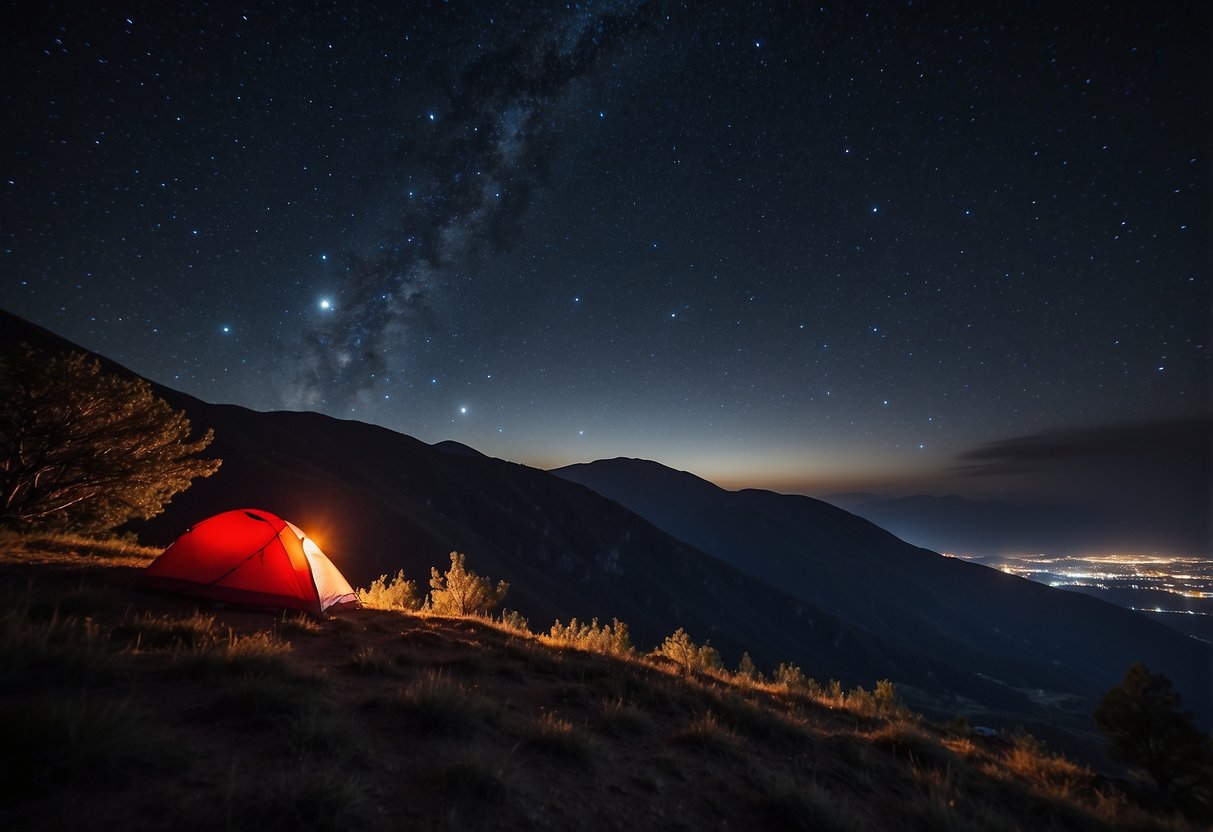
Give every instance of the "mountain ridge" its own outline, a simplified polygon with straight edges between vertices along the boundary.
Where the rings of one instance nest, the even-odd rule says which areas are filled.
[[[620,458],[557,468],[554,473],[589,486],[635,511],[679,538],[895,644],[930,644],[964,666],[1019,688],[1069,690],[1094,700],[1133,661],[1145,659],[1178,681],[1204,720],[1208,721],[1213,664],[1209,647],[1132,612],[1094,598],[1066,592],[908,544],[875,525],[814,498],[750,489],[733,492],[696,483],[680,493],[687,472],[661,473],[651,461],[640,465]]]
[[[720,648],[730,666],[747,649],[764,670],[790,660],[818,678],[836,677],[849,686],[893,678],[914,706],[936,714],[964,712],[1007,725],[1022,724],[1043,735],[1059,724],[1093,748],[1088,713],[1097,687],[1117,680],[1127,664],[1104,659],[1093,682],[1089,672],[1076,681],[1038,661],[1016,656],[997,663],[997,674],[984,670],[991,658],[972,644],[954,655],[904,639],[889,614],[822,596],[820,603],[790,592],[784,575],[774,572],[764,577],[683,539],[612,498],[548,472],[443,445],[436,447],[383,427],[311,413],[257,412],[235,405],[212,405],[153,382],[155,392],[188,414],[197,430],[212,426],[217,434],[211,452],[225,460],[219,472],[174,498],[161,516],[132,526],[145,541],[165,545],[199,519],[229,508],[260,507],[292,520],[313,535],[356,586],[399,569],[422,583],[431,566],[443,567],[449,550],[463,551],[476,572],[512,583],[507,603],[535,621],[618,617],[629,624],[636,640],[653,645],[679,626]],[[668,490],[701,510],[690,525],[722,535],[733,532],[719,508],[749,512],[768,527],[762,534],[788,565],[797,562],[797,526],[805,518],[770,513],[766,491],[728,492],[687,472],[672,472],[679,487]],[[939,558],[839,509],[828,507],[824,528],[846,543],[845,556],[822,561],[823,574],[848,570],[861,576],[881,576],[879,562],[892,557],[930,564]],[[32,339],[48,349],[77,348],[48,332],[7,315],[0,344]],[[1033,696],[1031,687],[1081,694],[1084,700],[1065,713]],[[654,480],[663,467],[651,462],[644,475]],[[1184,692],[1199,708],[1202,694]]]

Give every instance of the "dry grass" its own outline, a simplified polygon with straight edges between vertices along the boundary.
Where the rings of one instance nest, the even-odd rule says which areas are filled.
[[[742,750],[742,741],[735,732],[721,724],[714,713],[706,712],[692,720],[670,735],[669,741],[673,745],[682,746],[710,754],[729,757],[738,757]]]
[[[133,541],[117,538],[100,538],[77,534],[49,532],[22,533],[0,528],[0,562],[48,563],[67,562],[83,565],[99,563],[116,566],[145,566],[162,553],[162,549],[142,546]]]
[[[597,745],[593,737],[580,728],[575,727],[571,721],[561,718],[553,712],[548,712],[527,726],[523,734],[525,748],[562,762],[568,762],[583,767],[592,767],[595,761]]]
[[[493,713],[493,709],[486,698],[470,690],[464,685],[453,681],[439,670],[426,673],[401,689],[390,701],[391,708],[400,718],[403,725],[412,732],[424,734],[468,735],[483,727]]]
[[[967,733],[896,715],[887,692],[844,692],[837,685],[784,684],[655,664],[643,658],[548,646],[499,621],[429,617],[365,610],[322,623],[230,609],[201,611],[177,599],[134,592],[130,567],[88,564],[77,573],[35,557],[0,563],[7,598],[0,620],[0,715],[7,729],[0,751],[0,784],[6,828],[360,829],[558,829],[587,827],[646,829],[736,828],[854,830],[1192,830],[1163,802],[1135,804],[1141,797],[1026,739],[1005,750],[973,741]],[[72,591],[70,615],[55,607],[65,588]]]

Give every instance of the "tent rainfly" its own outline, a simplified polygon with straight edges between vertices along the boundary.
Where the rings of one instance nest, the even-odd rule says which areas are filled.
[[[298,610],[317,615],[344,607],[359,606],[352,587],[319,547],[296,526],[270,513],[253,509],[238,509],[212,516],[187,530],[145,570],[144,585],[149,588],[194,595],[235,604]]]

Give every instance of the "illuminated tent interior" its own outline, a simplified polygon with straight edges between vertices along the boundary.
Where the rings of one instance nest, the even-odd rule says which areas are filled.
[[[359,605],[355,593],[346,579],[315,543],[299,527],[268,512],[252,509],[238,509],[212,516],[187,530],[145,570],[144,585],[148,588],[193,595],[235,604],[297,610],[317,615],[340,608]]]

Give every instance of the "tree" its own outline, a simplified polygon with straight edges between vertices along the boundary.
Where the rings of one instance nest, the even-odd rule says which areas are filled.
[[[1164,674],[1152,674],[1142,663],[1134,663],[1127,672],[1122,683],[1106,692],[1094,714],[1095,723],[1110,741],[1110,753],[1114,759],[1143,769],[1162,790],[1177,793],[1186,792],[1198,787],[1203,791],[1208,785],[1213,756],[1209,740],[1194,726],[1192,713],[1180,710],[1181,696],[1172,690],[1172,681]]]
[[[762,683],[764,680],[763,675],[757,668],[748,651],[744,651],[740,660],[735,674],[738,679],[754,684]]]
[[[0,356],[0,524],[21,527],[45,527],[92,531],[110,530],[131,519],[147,519],[161,512],[165,504],[197,478],[208,476],[220,467],[221,460],[194,458],[214,439],[212,430],[190,442],[190,424],[185,415],[154,396],[147,381],[102,373],[100,362],[76,351],[50,356],[23,345]]]
[[[508,591],[508,584],[501,580],[494,589],[489,579],[467,571],[465,567],[465,555],[457,552],[450,552],[451,568],[442,576],[436,568],[431,567],[431,578],[430,609],[437,614],[465,616],[483,614],[503,601]]]
[[[666,637],[662,644],[654,651],[655,655],[662,656],[671,660],[680,666],[686,676],[698,671],[711,671],[720,670],[723,666],[719,652],[707,642],[702,645],[695,644],[683,628],[679,627],[672,635]]]

